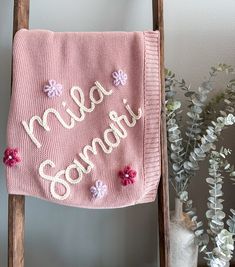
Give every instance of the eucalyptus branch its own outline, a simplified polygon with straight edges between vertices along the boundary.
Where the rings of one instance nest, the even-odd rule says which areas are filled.
[[[235,124],[235,79],[231,80],[224,91],[218,94],[208,102],[208,95],[213,91],[215,78],[220,72],[233,73],[233,68],[225,64],[219,64],[218,66],[212,67],[207,80],[201,84],[197,91],[193,91],[190,87],[184,80],[178,80],[171,71],[166,71],[166,102],[167,124],[168,151],[170,162],[170,182],[176,192],[177,197],[186,204],[185,210],[191,221],[191,228],[194,232],[195,236],[195,242],[206,256],[208,266],[215,267],[223,267],[230,261],[234,247],[235,223],[235,210],[231,210],[231,215],[227,221],[228,229],[225,228],[224,220],[226,215],[223,209],[223,198],[222,185],[224,181],[225,172],[228,172],[231,180],[235,182],[235,174],[234,167],[225,159],[231,152],[229,149],[223,148],[218,152],[216,150],[216,143],[223,130],[228,127]],[[199,169],[199,165],[200,161],[204,161],[209,156],[209,176],[206,180],[210,188],[208,200],[208,210],[206,214],[208,221],[208,226],[206,233],[201,221],[198,222],[198,218],[195,211],[192,207],[192,200],[188,200],[188,193],[187,189],[190,181]],[[181,125],[181,115],[182,110],[180,101],[176,99],[176,92],[177,88],[183,90],[186,98],[189,102],[189,110],[187,113],[187,118],[186,137]]]
[[[225,214],[223,210],[223,206],[222,202],[224,201],[222,198],[223,194],[222,190],[222,186],[224,178],[223,173],[226,172],[233,173],[234,167],[229,164],[225,158],[231,154],[231,150],[222,147],[219,152],[215,151],[211,151],[209,162],[209,175],[211,176],[206,179],[210,189],[209,192],[210,195],[208,199],[208,211],[206,212],[206,216],[208,220],[208,224],[209,228],[207,232],[213,237],[219,234],[224,227],[224,223],[223,221]]]
[[[205,136],[200,136],[203,120],[201,116],[203,106],[208,94],[212,89],[212,82],[214,78],[220,72],[225,72],[230,73],[233,69],[229,66],[224,64],[220,64],[216,67],[212,67],[208,80],[202,83],[197,92],[193,92],[183,79],[180,81],[175,78],[175,74],[166,70],[166,78],[165,82],[166,98],[167,127],[168,141],[168,152],[171,165],[170,171],[172,175],[171,176],[171,184],[175,184],[173,187],[178,197],[184,199],[181,195],[185,196],[184,192],[187,188],[189,182],[199,168],[198,162],[194,160],[196,154],[204,154],[200,153],[200,149],[204,149],[204,152],[209,152],[214,146],[214,142],[216,141],[220,131],[216,127],[216,131],[212,134],[213,125],[207,127]],[[187,144],[184,140],[180,125],[179,115],[182,111],[180,101],[176,99],[176,86],[180,87],[182,90],[186,91],[185,96],[190,98],[190,110],[187,114],[190,119],[187,122],[189,126],[186,132],[188,139]],[[205,157],[199,159],[197,161],[205,159],[207,154],[204,153]],[[193,143],[189,150],[189,143]],[[226,117],[225,112],[222,116]],[[218,126],[221,123],[217,122]],[[233,83],[229,85],[232,87]]]
[[[205,259],[207,260],[209,266],[224,266],[231,260],[234,247],[234,241],[233,237],[235,233],[235,211],[231,209],[232,214],[227,221],[228,229],[225,229],[223,220],[227,214],[223,211],[222,198],[223,194],[222,189],[222,185],[224,178],[223,173],[229,173],[230,175],[234,175],[234,166],[229,163],[226,159],[227,156],[231,154],[231,150],[222,147],[219,152],[215,151],[211,152],[209,163],[210,163],[209,171],[210,177],[206,179],[209,186],[211,188],[209,192],[210,196],[208,199],[208,207],[209,209],[206,213],[207,218],[209,227],[208,232],[211,237],[211,240],[213,244],[213,248],[212,251],[207,251]]]
[[[212,124],[208,127],[206,131],[206,135],[203,136],[198,144],[190,154],[189,156],[189,160],[184,162],[184,169],[185,177],[186,175],[189,179],[185,181],[183,186],[183,190],[186,190],[188,185],[188,180],[194,175],[195,171],[199,169],[199,161],[201,161],[205,159],[209,152],[213,149],[215,149],[215,143],[218,139],[218,137],[226,126],[234,125],[235,121],[235,117],[233,114],[229,114],[224,117],[222,116],[217,118],[216,121],[212,121]]]
[[[203,122],[202,129],[202,133],[204,133],[206,128],[209,124],[215,117],[219,115],[221,109],[222,110],[223,110],[230,113],[234,113],[235,111],[235,79],[229,81],[225,89],[222,90],[213,97],[211,99],[205,106],[202,113]]]
[[[209,73],[209,78],[200,85],[197,91],[190,90],[186,90],[185,96],[190,98],[189,112],[186,113],[189,118],[186,124],[190,125],[186,128],[186,137],[187,135],[186,148],[185,159],[187,159],[190,153],[195,147],[191,144],[196,144],[195,140],[200,140],[200,135],[202,131],[201,127],[203,124],[203,119],[202,114],[204,106],[209,94],[213,89],[213,83],[216,76],[221,72],[229,73],[233,71],[233,69],[231,66],[224,64],[219,64],[218,66],[212,67]],[[185,88],[189,88],[184,85],[179,87],[183,90],[185,90]]]
[[[227,219],[227,224],[229,228],[230,233],[233,233],[235,236],[235,210],[231,209],[230,208],[231,216],[230,214],[228,221]]]
[[[167,123],[168,143],[168,152],[170,161],[172,165],[171,172],[173,178],[170,179],[172,185],[178,196],[178,192],[181,192],[182,180],[185,179],[181,174],[181,168],[183,161],[184,149],[182,140],[183,140],[181,131],[179,125],[177,113],[181,106],[180,102],[174,99],[176,93],[174,89],[174,79],[175,75],[169,71],[166,71],[166,79],[165,84],[167,101],[166,102]]]
[[[227,221],[228,229],[226,229],[223,220],[226,215],[223,210],[222,199],[223,194],[222,189],[222,185],[224,178],[223,173],[228,173],[233,175],[234,171],[234,166],[229,163],[225,158],[231,154],[231,150],[222,147],[219,152],[217,151],[211,151],[209,161],[209,176],[206,180],[210,188],[209,192],[208,203],[208,211],[206,212],[206,216],[208,220],[208,224],[209,228],[206,232],[210,235],[207,235],[202,227],[202,223],[195,224],[196,227],[192,228],[195,234],[195,241],[199,248],[201,253],[202,251],[205,255],[205,259],[207,260],[208,266],[215,267],[219,267],[224,266],[231,260],[234,247],[234,241],[233,237],[235,233],[235,211],[231,209],[231,215]],[[190,215],[192,221],[195,221],[197,218],[195,211],[192,210],[192,206],[191,204],[186,214]],[[187,202],[193,203],[191,200]],[[211,246],[213,248],[210,250]]]

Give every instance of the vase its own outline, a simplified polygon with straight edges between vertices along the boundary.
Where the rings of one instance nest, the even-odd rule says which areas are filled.
[[[195,245],[194,238],[195,238],[194,233],[191,229],[192,223],[188,216],[183,212],[183,208],[182,203],[177,197],[175,200],[175,211],[171,213],[170,224],[170,267],[197,267],[198,259],[198,247],[199,246]]]

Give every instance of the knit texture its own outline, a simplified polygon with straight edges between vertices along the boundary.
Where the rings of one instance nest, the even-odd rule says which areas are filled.
[[[42,30],[23,30],[16,32],[13,47],[13,81],[11,102],[8,121],[7,138],[8,149],[5,154],[8,193],[33,196],[60,204],[88,208],[115,208],[155,201],[160,175],[160,122],[161,100],[159,53],[159,32],[115,32],[93,33],[58,33]],[[15,156],[17,160],[12,159],[11,154]]]

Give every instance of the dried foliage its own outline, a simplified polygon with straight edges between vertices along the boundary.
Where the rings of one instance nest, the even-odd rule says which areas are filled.
[[[229,81],[226,85],[224,89],[208,100],[211,93],[214,89],[215,79],[219,73],[223,73],[230,74],[235,72],[231,66],[224,64],[219,64],[218,66],[212,67],[209,73],[209,78],[201,83],[197,90],[192,90],[190,86],[186,84],[185,80],[176,78],[175,74],[168,70],[166,72],[165,84],[166,100],[168,146],[170,178],[170,182],[174,189],[177,197],[185,204],[185,210],[190,217],[194,225],[193,229],[195,234],[195,243],[200,246],[200,251],[205,253],[208,266],[219,267],[223,267],[232,258],[233,245],[234,241],[233,238],[235,226],[235,211],[231,210],[232,215],[227,222],[229,228],[225,230],[224,219],[227,216],[223,210],[223,196],[222,187],[224,180],[223,173],[227,173],[234,183],[234,167],[227,162],[226,157],[232,152],[228,149],[222,147],[219,153],[216,149],[216,143],[223,130],[235,124],[235,79]],[[198,222],[195,210],[192,207],[192,201],[188,197],[188,188],[190,181],[195,175],[199,169],[201,161],[206,161],[209,157],[209,176],[206,180],[209,186],[208,209],[206,215],[208,222],[208,227],[207,231],[204,230],[202,222]],[[177,91],[183,91],[186,101],[189,102],[187,111],[183,110],[181,101],[177,97]],[[182,112],[186,113],[186,126],[182,124]],[[211,251],[208,247],[212,247]]]

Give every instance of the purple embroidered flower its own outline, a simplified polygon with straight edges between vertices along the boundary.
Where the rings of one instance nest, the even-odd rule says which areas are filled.
[[[18,154],[18,150],[17,148],[11,149],[12,148],[7,148],[4,153],[3,161],[5,165],[10,166],[8,167],[12,167],[21,161],[19,156]]]
[[[124,169],[119,171],[118,174],[119,178],[121,178],[121,184],[124,186],[126,186],[130,184],[133,184],[135,181],[136,174],[137,174],[135,170],[131,169],[131,167],[130,166],[126,166]]]
[[[113,83],[115,86],[123,85],[122,86],[126,84],[127,80],[127,74],[120,69],[121,70],[115,71],[112,73],[112,77],[114,78]]]
[[[55,81],[56,80],[49,80],[49,84],[44,86],[43,89],[43,91],[48,95],[46,96],[51,97],[60,96],[62,93],[63,86]]]
[[[103,181],[98,180],[96,181],[94,186],[91,186],[90,191],[92,195],[93,198],[97,198],[99,199],[103,197],[104,197],[107,192],[107,185],[102,182]]]

